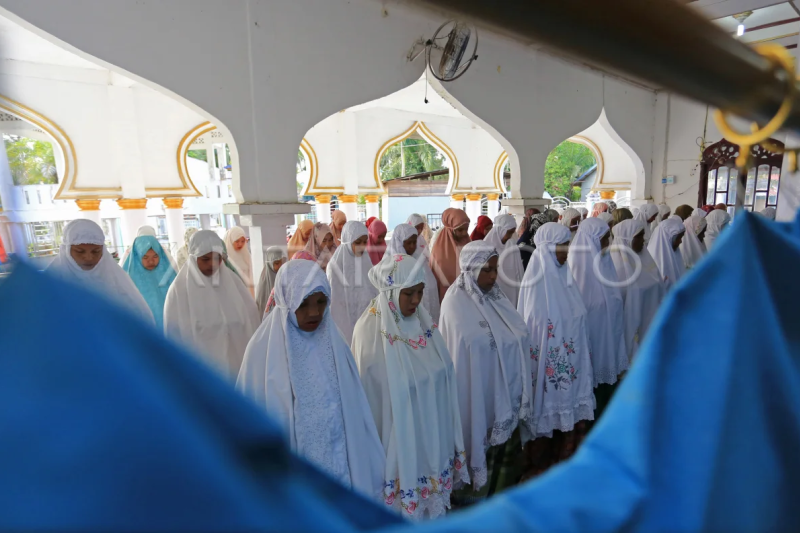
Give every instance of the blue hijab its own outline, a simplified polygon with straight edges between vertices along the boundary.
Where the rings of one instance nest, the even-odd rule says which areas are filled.
[[[796,302],[800,300],[800,223],[780,224],[742,213],[701,263],[680,280],[663,304],[630,370],[602,418],[574,456],[537,479],[496,496],[484,503],[436,521],[411,525],[338,485],[289,452],[286,439],[258,408],[153,329],[101,297],[20,264],[0,288],[0,309],[14,309],[0,320],[0,414],[0,531],[334,531],[415,529],[420,532],[681,531],[800,531],[800,490],[793,475],[800,471],[800,334]],[[59,317],[41,337],[39,324],[28,318],[49,313]]]
[[[126,259],[122,267],[129,275],[147,303],[153,314],[158,328],[163,330],[163,317],[165,300],[169,289],[177,274],[171,264],[161,245],[154,236],[139,236],[134,241],[131,252]],[[158,266],[152,272],[145,269],[142,264],[142,258],[151,249],[157,253],[160,259]]]

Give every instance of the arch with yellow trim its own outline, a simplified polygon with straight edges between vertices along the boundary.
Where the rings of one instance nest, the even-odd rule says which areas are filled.
[[[500,155],[495,165],[493,177],[494,177],[494,185],[501,194],[506,192],[504,184],[504,168],[509,159],[509,154],[504,150]]]
[[[460,173],[458,160],[453,150],[430,130],[425,123],[421,121],[417,121],[409,129],[385,142],[377,152],[374,163],[374,178],[376,187],[376,191],[384,192],[384,190],[380,176],[380,162],[382,157],[390,147],[408,138],[416,132],[430,144],[436,147],[447,157],[451,164],[450,173],[447,189],[447,194],[451,194],[452,191],[457,191],[459,175]]]
[[[54,199],[78,198],[83,191],[74,187],[78,169],[78,163],[76,151],[73,142],[67,134],[59,125],[40,113],[22,104],[3,95],[0,95],[0,108],[5,112],[29,123],[39,128],[51,139],[54,146],[63,160],[63,175],[59,176],[60,185]],[[99,192],[107,194],[111,197],[117,197],[113,189],[106,190],[100,189]],[[94,188],[86,191],[93,192]]]
[[[593,191],[596,185],[603,183],[604,169],[604,162],[603,155],[598,146],[589,138],[579,135],[575,135],[566,140],[567,141],[583,145],[590,149],[595,159],[597,166],[594,183],[592,185],[592,189]]]
[[[309,177],[305,187],[301,195],[305,195],[312,194],[308,191],[317,191],[320,189],[316,187],[319,169],[319,165],[316,152],[311,144],[304,137],[301,141],[299,149],[303,152],[308,165]],[[323,188],[329,193],[339,193],[344,191],[341,187],[334,191]]]

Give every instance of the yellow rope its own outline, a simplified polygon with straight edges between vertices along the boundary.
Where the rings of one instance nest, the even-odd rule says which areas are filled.
[[[771,61],[776,69],[783,69],[787,76],[787,90],[784,100],[775,116],[761,129],[756,123],[752,123],[752,133],[744,134],[734,131],[728,123],[726,114],[721,110],[716,110],[714,114],[714,120],[723,137],[734,144],[738,144],[740,148],[736,163],[738,167],[745,168],[751,147],[768,139],[781,128],[792,111],[793,102],[797,91],[795,83],[795,66],[794,59],[785,47],[773,43],[761,43],[754,48],[757,52]]]

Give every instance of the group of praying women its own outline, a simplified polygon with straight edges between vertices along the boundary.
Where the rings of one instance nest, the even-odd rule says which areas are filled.
[[[88,220],[75,220],[66,227],[64,242],[51,270],[113,298],[191,350],[281,423],[293,450],[343,484],[415,520],[443,515],[452,503],[469,504],[571,456],[590,422],[599,415],[631,361],[666,291],[700,258],[730,219],[726,211],[678,208],[672,217],[668,207],[645,204],[635,214],[610,202],[595,205],[592,214],[572,209],[527,213],[519,230],[513,216],[481,217],[470,235],[466,212],[450,208],[442,213],[442,228],[432,235],[424,217],[414,214],[388,236],[382,220],[348,221],[342,212],[334,211],[331,224],[301,221],[287,246],[266,249],[261,278],[254,284],[252,260],[243,229],[231,228],[223,241],[214,231],[190,229],[174,261],[149,229],[142,230],[119,268],[106,249],[102,228]]]

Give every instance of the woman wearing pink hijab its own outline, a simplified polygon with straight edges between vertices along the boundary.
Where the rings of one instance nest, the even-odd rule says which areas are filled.
[[[454,282],[461,272],[459,262],[461,248],[470,242],[468,230],[470,219],[462,209],[448,208],[443,212],[442,217],[443,226],[439,231],[432,248],[430,262],[431,268],[438,281],[439,297],[441,303],[450,285]]]
[[[371,260],[373,265],[379,264],[385,252],[386,248],[385,238],[387,233],[387,227],[382,221],[376,218],[368,225],[368,238],[367,251]]]

